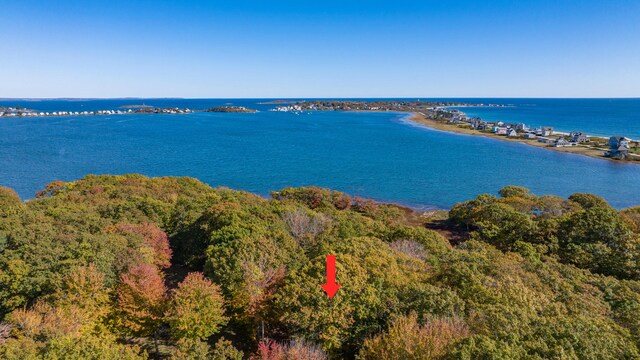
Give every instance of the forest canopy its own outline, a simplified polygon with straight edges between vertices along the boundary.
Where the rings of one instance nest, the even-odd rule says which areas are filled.
[[[0,358],[7,359],[290,359],[358,358],[363,359],[639,359],[640,355],[640,207],[618,211],[595,195],[575,194],[567,198],[534,195],[524,188],[513,186],[454,206],[442,222],[452,231],[465,234],[464,240],[453,242],[425,225],[428,220],[397,206],[378,203],[322,188],[289,188],[273,193],[270,200],[247,192],[211,187],[191,178],[148,178],[140,175],[90,176],[78,181],[49,183],[34,199],[23,203],[13,190],[0,187]],[[337,257],[337,280],[342,286],[331,300],[319,285],[325,282],[325,258],[328,253]]]

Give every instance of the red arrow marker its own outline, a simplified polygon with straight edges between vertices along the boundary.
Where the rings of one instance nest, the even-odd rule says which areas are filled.
[[[330,299],[332,299],[340,287],[342,285],[336,283],[336,259],[335,255],[326,255],[326,283],[321,285],[327,294]]]

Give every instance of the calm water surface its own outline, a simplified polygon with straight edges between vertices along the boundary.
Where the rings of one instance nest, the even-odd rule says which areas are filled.
[[[197,113],[186,115],[126,115],[34,118],[24,119],[0,118],[0,185],[14,187],[23,198],[30,198],[48,182],[59,179],[67,181],[78,179],[88,174],[112,174],[139,173],[151,176],[193,176],[213,186],[224,186],[264,194],[289,186],[318,185],[380,200],[400,203],[418,208],[445,208],[483,193],[496,193],[501,187],[511,184],[526,186],[536,193],[566,196],[575,192],[589,192],[603,196],[618,208],[640,204],[640,166],[612,162],[550,151],[525,145],[430,130],[407,122],[404,114],[319,112],[301,114],[262,112],[254,114]]]

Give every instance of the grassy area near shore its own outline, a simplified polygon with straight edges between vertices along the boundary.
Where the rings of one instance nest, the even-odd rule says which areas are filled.
[[[486,137],[503,141],[518,142],[537,147],[560,152],[570,153],[583,155],[595,158],[618,162],[633,163],[640,164],[640,156],[633,156],[628,160],[620,160],[604,156],[607,150],[606,146],[595,146],[590,144],[562,147],[556,147],[537,141],[537,139],[526,139],[522,137],[508,137],[503,135],[499,135],[489,132],[485,132],[472,129],[466,126],[461,126],[431,119],[419,112],[414,112],[410,118],[411,121],[434,129],[469,135]]]

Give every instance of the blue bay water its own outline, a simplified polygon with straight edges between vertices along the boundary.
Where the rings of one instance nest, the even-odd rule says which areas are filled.
[[[317,185],[379,200],[398,203],[418,208],[448,208],[457,202],[470,199],[481,193],[495,193],[502,187],[510,184],[526,186],[535,193],[565,196],[575,192],[590,192],[602,196],[619,208],[640,204],[640,165],[619,163],[545,150],[521,144],[436,131],[415,125],[405,119],[405,114],[387,113],[314,112],[299,114],[262,111],[254,114],[197,113],[185,115],[157,115],[135,114],[126,115],[29,118],[0,118],[0,185],[15,188],[24,199],[30,198],[47,183],[56,180],[72,181],[89,174],[112,174],[139,173],[150,176],[193,176],[213,186],[225,186],[266,195],[271,191],[290,186]],[[231,102],[264,110],[274,106],[254,100],[165,100],[144,100],[152,106],[185,106],[200,108]],[[68,110],[118,108],[96,100],[88,102],[63,102]],[[28,106],[44,111],[60,109],[60,101],[55,102]],[[123,101],[107,100],[119,105]]]

